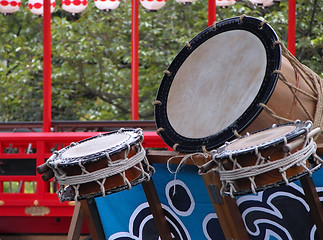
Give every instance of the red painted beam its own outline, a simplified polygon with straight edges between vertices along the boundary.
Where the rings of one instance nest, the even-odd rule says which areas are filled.
[[[50,0],[44,0],[43,17],[43,132],[50,132],[51,124],[51,17],[50,4]]]
[[[216,0],[208,0],[208,26],[211,26],[216,20]]]
[[[40,132],[34,133],[36,132],[24,132],[18,133],[0,133],[0,142],[5,146],[11,143],[14,147],[18,144],[24,143],[28,146],[28,143],[45,142],[47,144],[51,142],[56,143],[61,143],[63,142],[68,143],[75,142],[91,137],[96,136],[100,133],[96,132]],[[159,148],[163,148],[167,147],[167,146],[156,132],[152,131],[143,131],[144,138],[143,145],[144,147]],[[29,154],[19,154],[22,158],[22,155],[29,156]]]
[[[12,217],[6,216],[4,217],[0,217],[0,233],[11,234],[62,234],[66,235],[68,232],[71,220],[71,217],[48,217],[44,216],[22,217]],[[89,230],[85,221],[82,228],[82,234],[88,234]]]
[[[139,65],[139,58],[138,54],[139,44],[139,0],[132,0],[132,10],[131,37],[131,120],[138,120],[139,118],[139,69],[138,71]]]
[[[296,51],[295,47],[296,37],[296,0],[289,0],[288,3],[289,4],[288,11],[288,49],[295,57]]]

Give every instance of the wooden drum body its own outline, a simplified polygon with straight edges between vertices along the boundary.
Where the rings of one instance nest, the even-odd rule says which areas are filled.
[[[298,122],[284,124],[265,129],[264,130],[249,134],[229,142],[212,152],[213,159],[216,163],[217,167],[222,183],[222,193],[226,193],[232,195],[240,195],[259,191],[295,180],[306,174],[310,174],[317,169],[313,167],[317,164],[313,161],[309,162],[309,158],[316,154],[316,145],[312,138],[306,139],[312,124],[311,122]],[[289,143],[300,139],[304,142],[297,148],[289,152],[285,150],[285,146]]]
[[[67,147],[53,154],[51,158],[47,161],[47,165],[54,171],[56,179],[60,185],[59,197],[61,201],[74,200],[78,200],[100,196],[103,196],[126,189],[130,189],[131,187],[149,179],[155,170],[149,164],[146,158],[145,151],[141,145],[143,139],[143,135],[141,129],[132,130],[130,129],[120,129],[120,130],[103,134],[74,143]]]
[[[290,57],[289,53],[283,51],[279,81],[277,81],[275,88],[265,107],[269,111],[263,110],[260,114],[249,126],[246,131],[254,132],[268,127],[274,122],[279,123],[284,121],[301,120],[309,120],[314,121],[317,104],[317,100],[316,96],[317,88],[313,82],[304,78],[296,72],[291,63],[285,56]],[[273,116],[267,112],[272,111]],[[283,77],[289,82],[284,82]],[[318,89],[320,92],[322,89]]]
[[[165,72],[156,97],[155,106],[155,119],[157,131],[164,141],[177,152],[198,152],[215,149],[227,141],[234,138],[238,133],[254,132],[268,127],[275,123],[293,122],[297,120],[305,121],[310,120],[314,123],[314,127],[320,127],[322,111],[318,106],[318,102],[323,102],[318,95],[323,92],[318,77],[312,78],[315,74],[297,61],[280,42],[274,30],[265,22],[255,18],[245,16],[227,19],[207,28],[192,39],[178,54]]]

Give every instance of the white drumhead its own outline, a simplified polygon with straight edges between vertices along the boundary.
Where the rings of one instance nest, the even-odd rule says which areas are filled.
[[[226,146],[225,150],[230,151],[238,150],[257,146],[266,143],[274,141],[274,140],[282,137],[296,129],[296,126],[290,125],[286,126],[277,127],[258,132],[242,138],[232,142],[232,143],[227,146]]]
[[[68,149],[64,152],[63,152],[61,156],[63,159],[70,158],[78,158],[94,154],[119,146],[125,142],[130,138],[130,135],[126,133],[117,133],[115,134],[99,136],[96,138],[86,141],[80,143]]]
[[[267,60],[265,47],[259,38],[255,35],[248,31],[242,30],[234,30],[221,33],[214,37],[209,39],[197,48],[185,61],[179,69],[173,80],[169,93],[167,103],[167,113],[170,124],[177,133],[188,138],[201,138],[212,135],[226,128],[242,115],[243,112],[248,108],[255,98],[262,84],[265,75]]]

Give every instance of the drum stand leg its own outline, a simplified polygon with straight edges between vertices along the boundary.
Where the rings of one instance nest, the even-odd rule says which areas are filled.
[[[67,240],[79,240],[81,234],[81,230],[83,223],[84,217],[90,231],[91,237],[94,240],[99,240],[106,239],[104,233],[99,215],[99,214],[96,207],[95,200],[93,199],[88,199],[86,200],[81,200],[80,202],[76,202],[76,203],[69,230],[68,237],[67,235]]]
[[[228,196],[222,197],[219,190],[221,187],[221,182],[219,176],[216,172],[210,172],[202,175],[203,180],[209,194],[212,204],[217,215],[223,232],[227,240],[248,240],[250,239],[244,224],[242,218],[240,211],[236,203],[236,200]],[[150,163],[166,163],[170,158],[174,156],[178,156],[178,153],[169,151],[155,151],[147,151],[147,157]],[[194,164],[202,165],[202,164],[206,163],[204,157],[192,156],[194,160]],[[180,161],[181,157],[176,160]]]
[[[81,229],[83,224],[84,216],[83,212],[81,209],[81,204],[80,202],[76,202],[76,203],[73,214],[68,233],[67,240],[79,240],[81,233]]]
[[[302,177],[301,176],[300,181],[304,191],[305,197],[306,202],[309,204],[310,209],[310,213],[317,228],[318,234],[319,232],[320,239],[323,239],[323,210],[322,205],[319,199],[313,180],[309,175],[306,175]]]
[[[202,177],[210,197],[213,206],[218,217],[219,222],[226,239],[229,240],[249,240],[250,238],[248,234],[244,224],[238,207],[235,199],[228,196],[221,196],[220,193],[221,184],[220,179],[218,174],[214,172],[208,172],[210,173],[203,174]]]
[[[169,240],[173,239],[171,235],[171,232],[165,216],[154,184],[152,179],[151,177],[150,181],[144,182],[142,184],[149,206],[153,216],[157,230],[161,239],[162,240]]]
[[[100,217],[98,213],[94,199],[87,199],[76,203],[69,230],[67,240],[79,240],[81,234],[81,230],[83,223],[84,218],[85,218],[93,240],[99,240],[106,239],[104,233],[101,222]],[[154,184],[151,178],[150,181],[142,183],[143,188],[151,211],[161,240],[169,240],[173,239],[163,210],[161,206],[159,198]]]

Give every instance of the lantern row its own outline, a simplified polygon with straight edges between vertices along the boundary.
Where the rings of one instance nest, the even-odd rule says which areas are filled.
[[[62,8],[66,11],[74,14],[82,12],[86,8],[88,4],[88,0],[61,0]],[[21,4],[21,0],[0,0],[0,12],[6,14],[15,12],[19,10]],[[95,5],[98,9],[107,11],[115,9],[119,6],[121,0],[94,0]],[[145,8],[152,11],[157,10],[161,8],[166,4],[166,0],[140,0],[141,5]],[[43,0],[28,0],[28,6],[29,10],[34,14],[41,15],[43,14]],[[263,7],[267,7],[273,5],[275,1],[280,1],[278,0],[248,0],[255,5]],[[226,7],[235,4],[237,0],[216,0],[216,6]],[[175,0],[180,3],[187,4],[197,0]],[[56,5],[55,0],[51,0],[51,12],[55,11],[54,10]]]

